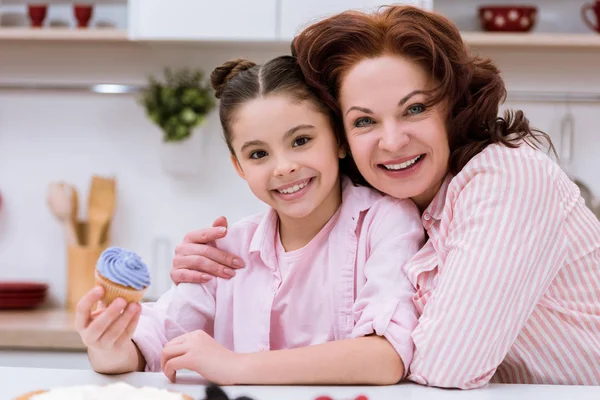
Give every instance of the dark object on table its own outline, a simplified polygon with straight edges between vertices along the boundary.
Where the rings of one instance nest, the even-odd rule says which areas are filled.
[[[211,384],[206,387],[205,391],[206,395],[205,400],[254,400],[250,398],[245,396],[238,397],[235,399],[229,399],[228,395],[216,384]]]
[[[229,399],[228,395],[216,384],[209,384],[205,390],[206,396],[204,400],[253,400],[252,398],[245,396],[241,396],[234,399]],[[317,400],[334,400],[331,396],[319,396],[314,399]],[[352,400],[369,400],[368,396],[362,395],[358,395]]]
[[[533,6],[528,6],[508,5],[506,6],[481,6],[479,9],[479,18],[481,23],[482,29],[486,31],[505,32],[526,32],[531,30],[535,25],[537,18],[537,7]]]

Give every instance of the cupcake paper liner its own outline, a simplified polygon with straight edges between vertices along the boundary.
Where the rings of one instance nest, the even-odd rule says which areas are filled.
[[[129,302],[138,302],[142,299],[147,288],[140,290],[138,290],[115,283],[103,277],[96,272],[95,276],[96,284],[102,286],[104,289],[104,296],[101,301],[106,308],[114,299],[120,297]]]

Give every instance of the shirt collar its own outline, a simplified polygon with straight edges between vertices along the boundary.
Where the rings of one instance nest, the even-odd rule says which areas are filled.
[[[382,195],[369,188],[361,186],[355,186],[348,177],[343,176],[341,180],[342,190],[342,201],[340,215],[337,224],[351,223],[351,228],[354,232],[359,221],[360,213],[369,209]],[[249,253],[258,253],[265,264],[273,268],[277,265],[276,248],[276,243],[277,225],[279,220],[276,211],[270,208],[262,217],[253,235],[249,249]]]
[[[277,231],[278,216],[275,210],[270,208],[262,217],[254,233],[250,244],[249,251],[251,253],[259,253],[260,256],[265,264],[273,268],[274,268],[276,264],[275,241],[275,235]]]

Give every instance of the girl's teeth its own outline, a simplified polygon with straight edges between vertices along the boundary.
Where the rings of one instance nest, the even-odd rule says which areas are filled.
[[[385,168],[389,170],[399,170],[404,169],[411,166],[418,161],[421,157],[421,154],[413,159],[405,162],[404,163],[396,164],[384,165]]]
[[[293,187],[291,187],[281,190],[277,190],[281,193],[286,194],[291,194],[296,192],[300,190],[305,187],[308,183],[308,181],[305,182],[298,185],[294,185]]]

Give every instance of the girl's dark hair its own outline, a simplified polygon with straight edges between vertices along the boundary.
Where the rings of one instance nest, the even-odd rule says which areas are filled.
[[[333,111],[336,118],[342,119],[338,103],[341,83],[348,70],[362,60],[387,55],[399,55],[417,62],[433,79],[437,85],[429,94],[429,106],[448,100],[447,130],[450,150],[449,171],[455,175],[476,155],[490,144],[499,143],[509,147],[516,147],[519,140],[524,140],[531,146],[537,147],[542,144],[541,136],[554,152],[549,135],[531,128],[522,111],[507,111],[503,117],[498,117],[499,105],[506,99],[506,89],[499,71],[491,60],[472,56],[463,42],[457,27],[443,16],[411,6],[386,6],[371,14],[353,11],[347,11],[316,23],[306,28],[292,41],[292,54],[296,56],[307,82]],[[364,183],[364,179],[360,176],[352,175],[353,180]],[[347,143],[343,134],[339,139],[343,145]]]
[[[337,130],[331,110],[324,104],[307,84],[300,68],[295,58],[291,56],[280,56],[269,61],[262,65],[258,65],[253,62],[243,59],[231,60],[214,69],[211,75],[211,84],[215,92],[215,96],[220,99],[219,111],[220,119],[223,128],[225,140],[232,155],[236,155],[231,144],[232,137],[231,124],[239,107],[248,101],[271,94],[284,93],[299,101],[310,100],[317,110],[328,116],[333,127]],[[337,131],[335,136],[340,137]]]

